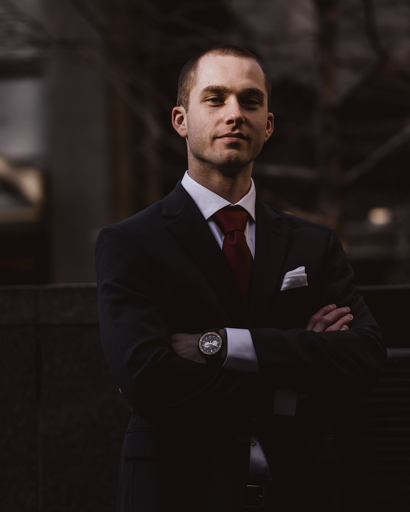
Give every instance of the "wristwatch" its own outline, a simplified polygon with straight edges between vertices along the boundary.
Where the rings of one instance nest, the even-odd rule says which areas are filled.
[[[209,363],[217,362],[220,357],[223,344],[222,338],[219,334],[219,328],[212,328],[203,332],[198,342],[198,347],[202,355],[206,358]]]

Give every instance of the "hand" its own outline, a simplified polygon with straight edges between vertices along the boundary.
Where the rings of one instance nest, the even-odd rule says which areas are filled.
[[[322,308],[314,315],[310,319],[306,327],[306,330],[311,330],[315,332],[319,332],[342,331],[350,329],[347,324],[353,319],[353,315],[349,314],[351,308],[347,307],[338,308],[333,303],[332,305],[328,305]]]
[[[171,336],[171,340],[172,346],[175,352],[180,356],[189,360],[203,364],[206,364],[206,360],[202,355],[198,348],[198,342],[201,336],[201,334],[176,333]]]

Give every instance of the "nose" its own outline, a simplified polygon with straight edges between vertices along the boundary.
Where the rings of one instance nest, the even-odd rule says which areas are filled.
[[[226,113],[226,124],[230,125],[239,126],[245,122],[245,118],[241,106],[236,98],[232,97],[228,103]]]

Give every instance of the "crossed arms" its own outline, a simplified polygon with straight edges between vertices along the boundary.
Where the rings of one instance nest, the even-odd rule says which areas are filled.
[[[310,319],[305,330],[311,330],[315,332],[321,332],[344,331],[349,329],[348,324],[353,318],[348,307],[339,308],[334,304],[323,307],[314,315]],[[201,334],[176,333],[171,336],[172,347],[177,354],[182,357],[202,364],[206,364],[206,360],[198,349],[198,341]],[[224,341],[222,352],[222,361],[224,361],[227,355],[227,337],[225,329],[221,329],[219,333],[222,337]]]
[[[249,383],[262,387],[269,396],[277,389],[288,389],[307,394],[318,391],[348,389],[356,390],[366,386],[378,373],[387,355],[380,339],[380,332],[363,301],[351,284],[353,273],[346,263],[340,246],[332,242],[327,259],[324,263],[324,274],[327,279],[319,304],[335,303],[349,306],[353,317],[347,330],[348,319],[339,307],[329,312],[325,307],[312,317],[305,329],[298,328],[283,330],[272,327],[255,327],[250,330],[258,361],[259,374],[251,375],[224,369],[215,370],[181,355],[183,345],[170,329],[168,319],[178,317],[182,326],[184,314],[179,300],[163,303],[158,294],[160,283],[158,264],[161,255],[148,253],[152,245],[142,248],[135,237],[118,226],[110,226],[102,231],[96,245],[96,258],[101,335],[104,352],[115,379],[133,411],[147,417],[210,411],[218,411],[222,414],[243,413],[243,405],[249,393]],[[209,321],[199,314],[191,323],[196,333],[207,327]],[[181,261],[181,273],[190,271],[185,261]],[[199,337],[195,333],[195,349]]]

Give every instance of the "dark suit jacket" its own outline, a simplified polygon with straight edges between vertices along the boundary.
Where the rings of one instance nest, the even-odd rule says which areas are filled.
[[[293,510],[291,505],[299,495],[305,505],[319,496],[327,511],[338,509],[333,467],[337,459],[327,407],[339,397],[358,393],[373,382],[386,357],[378,326],[352,283],[353,273],[334,231],[328,227],[303,220],[269,207],[258,197],[256,203],[256,249],[249,311],[244,310],[233,274],[204,218],[180,182],[173,192],[163,200],[128,219],[103,229],[97,241],[96,258],[102,344],[109,366],[133,412],[123,446],[118,511],[164,512],[171,510],[195,512],[240,512],[248,473],[250,432],[255,433],[261,442],[277,487],[278,500],[283,499],[284,510]],[[172,350],[170,336],[175,332],[199,333],[210,327],[249,328],[259,363],[259,374],[247,374],[231,370],[215,369],[181,358]],[[331,303],[349,305],[354,316],[349,331],[320,333],[304,330],[308,320],[320,307]],[[308,398],[299,400],[295,418],[273,416],[274,389],[288,389],[307,394]],[[309,286],[280,291],[285,273],[303,265],[306,269]]]

